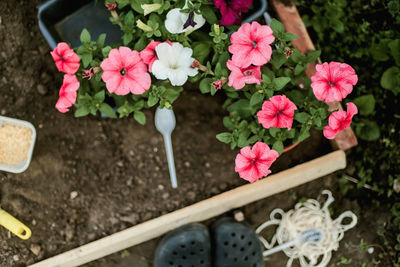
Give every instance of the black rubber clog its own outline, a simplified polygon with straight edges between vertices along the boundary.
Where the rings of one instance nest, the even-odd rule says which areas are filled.
[[[211,257],[210,248],[211,244],[209,234],[207,227],[202,224],[196,223],[190,223],[192,224],[185,225],[170,232],[162,239],[157,248],[155,254],[154,267],[211,267]]]
[[[212,225],[211,230],[213,250],[213,267],[262,267],[264,266],[261,243],[252,227],[244,223],[234,221],[232,218],[225,217],[217,221]]]

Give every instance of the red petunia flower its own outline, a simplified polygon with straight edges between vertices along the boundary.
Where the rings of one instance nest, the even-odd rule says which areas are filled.
[[[269,128],[273,127],[286,128],[291,129],[293,121],[294,112],[297,108],[295,104],[291,101],[284,95],[278,95],[270,98],[269,101],[265,101],[262,106],[262,110],[257,113],[258,120],[264,128]]]
[[[138,95],[143,93],[149,89],[151,84],[151,77],[147,71],[147,67],[140,57],[138,52],[127,47],[122,46],[118,49],[112,49],[109,54],[108,58],[103,61],[100,66],[104,71],[102,78],[106,85],[107,90],[111,93],[114,93],[118,95],[126,95],[130,93]]]
[[[358,78],[353,68],[349,65],[345,63],[331,62],[328,64],[326,61],[325,63],[316,65],[316,72],[311,78],[311,86],[313,89],[314,94],[318,100],[322,100],[328,103],[335,101],[340,101],[353,91],[353,86],[358,82]]]
[[[227,66],[229,70],[231,70],[229,77],[228,85],[236,89],[237,90],[242,88],[247,84],[259,84],[262,82],[261,75],[261,67],[259,66],[249,66],[245,68],[241,68],[236,65],[230,60],[227,61]]]
[[[235,160],[235,171],[238,172],[240,177],[252,183],[266,176],[272,172],[269,169],[273,162],[277,159],[279,155],[277,151],[271,150],[267,144],[260,142],[256,142],[252,148],[248,146],[241,149]]]
[[[76,101],[77,94],[77,90],[79,89],[80,84],[77,79],[78,78],[74,75],[66,74],[64,76],[63,83],[60,89],[59,94],[59,98],[55,106],[60,112],[64,113],[68,111],[69,111],[69,107],[71,107]]]
[[[251,65],[259,66],[263,65],[269,61],[271,57],[272,53],[272,49],[270,45],[275,39],[272,30],[269,26],[265,25],[261,25],[257,22],[246,23],[241,26],[238,31],[232,34],[231,39],[231,44],[229,47],[229,52],[233,54],[232,57],[232,61],[238,66],[243,68],[247,67]]]
[[[242,21],[242,13],[244,13],[248,12],[248,8],[252,5],[252,0],[214,0],[214,2],[215,6],[219,9],[222,16],[222,19],[221,19],[219,24],[224,26],[228,26],[233,24],[240,25]]]
[[[329,122],[328,126],[325,126],[323,132],[324,136],[328,139],[334,139],[337,134],[341,131],[347,128],[351,124],[353,116],[358,113],[358,110],[355,104],[350,102],[351,103],[347,103],[347,112],[345,111],[337,111],[332,113],[329,117]]]
[[[78,69],[80,64],[79,65],[80,60],[78,56],[65,42],[60,42],[54,50],[50,52],[56,64],[57,69],[62,72],[69,74],[75,74]]]

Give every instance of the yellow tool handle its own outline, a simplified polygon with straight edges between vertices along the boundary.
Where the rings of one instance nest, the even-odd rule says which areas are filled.
[[[25,225],[21,222],[5,211],[0,208],[0,225],[4,226],[4,227],[17,236],[22,239],[26,239],[30,238],[31,234],[31,230]]]

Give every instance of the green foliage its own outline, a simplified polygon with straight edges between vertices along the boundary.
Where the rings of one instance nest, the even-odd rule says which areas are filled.
[[[399,0],[381,1],[370,0],[366,1],[357,0],[353,1],[337,0],[323,1],[297,0],[297,5],[314,42],[321,51],[322,61],[336,61],[348,63],[355,69],[358,76],[358,82],[350,97],[359,109],[359,113],[353,119],[353,127],[358,138],[359,145],[351,151],[348,157],[348,162],[355,167],[354,176],[359,181],[357,188],[361,188],[368,183],[369,187],[376,193],[363,198],[372,198],[385,207],[389,207],[393,215],[392,224],[386,225],[386,229],[380,234],[384,242],[384,250],[373,262],[379,263],[384,258],[390,258],[393,266],[400,266],[400,253],[394,249],[398,242],[395,237],[400,233],[400,213],[398,212],[400,204],[400,194],[394,192],[394,181],[400,179],[400,122],[399,103],[400,81],[400,4]],[[353,187],[343,178],[340,182],[343,194],[352,191]]]

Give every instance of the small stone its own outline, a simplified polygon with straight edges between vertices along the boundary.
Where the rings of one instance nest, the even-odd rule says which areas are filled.
[[[245,217],[243,212],[239,210],[235,211],[234,212],[234,218],[237,222],[241,222],[244,221]]]
[[[18,255],[14,255],[13,258],[14,261],[19,261],[19,256]]]
[[[206,162],[205,165],[206,168],[209,168],[210,167],[210,163],[208,162]]]
[[[127,186],[131,186],[133,182],[133,179],[131,178],[129,178],[126,183]]]
[[[74,236],[74,230],[71,226],[67,225],[65,232],[65,238],[66,242],[68,242],[72,241],[72,240]]]
[[[187,194],[188,199],[192,201],[195,200],[196,195],[195,192],[191,191],[190,190]]]
[[[165,187],[161,184],[159,184],[158,187],[159,190],[163,190],[164,188]]]
[[[210,177],[210,178],[214,175],[210,172],[206,172],[205,175],[206,177]]]
[[[156,147],[155,147],[153,148],[153,152],[156,152],[154,153],[158,152],[158,148]]]
[[[134,151],[130,150],[129,153],[130,156],[133,156],[134,155]]]
[[[219,192],[219,191],[216,187],[212,187],[214,188],[211,188],[211,193],[216,194],[220,193]]]
[[[78,195],[78,192],[76,191],[72,191],[70,194],[70,198],[71,200],[75,199]]]
[[[6,114],[6,110],[4,109],[1,110],[1,115],[5,115]]]
[[[3,51],[0,53],[3,58],[6,59],[7,57],[7,53]]]
[[[373,247],[369,247],[368,249],[368,253],[371,254],[374,252],[374,248]]]
[[[400,193],[400,179],[395,179],[393,184],[393,188],[394,192],[399,193]]]
[[[128,216],[121,216],[120,219],[122,222],[127,222],[132,224],[133,225],[137,224],[137,223],[139,220],[139,215],[135,213],[132,214]]]
[[[165,192],[167,193],[163,193],[162,195],[162,199],[164,199],[164,200],[168,198],[169,197],[169,193]]]
[[[41,130],[43,128],[43,124],[39,124],[38,126]]]
[[[190,166],[190,162],[186,161],[187,162],[184,162],[185,167],[189,168]]]
[[[227,189],[228,185],[225,183],[221,183],[219,186],[220,190],[224,191],[225,190]]]
[[[2,78],[2,82],[5,84],[7,84],[8,81],[6,77],[3,76]]]
[[[37,85],[37,90],[40,95],[46,95],[48,91],[46,87],[44,85],[40,84]]]
[[[147,212],[142,216],[142,220],[145,221],[150,220],[152,217],[152,213],[151,212]]]
[[[30,250],[34,255],[38,256],[40,252],[41,248],[39,245],[35,244],[31,244],[30,249]]]
[[[122,161],[118,161],[117,164],[118,167],[123,167],[124,165]]]
[[[34,218],[32,221],[32,225],[35,226],[37,222],[36,221]]]

